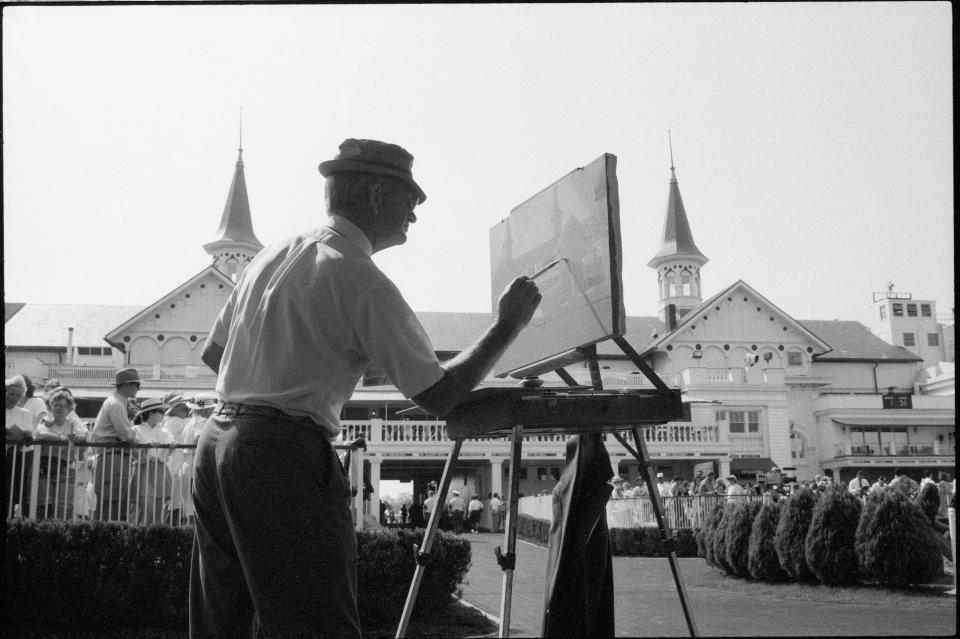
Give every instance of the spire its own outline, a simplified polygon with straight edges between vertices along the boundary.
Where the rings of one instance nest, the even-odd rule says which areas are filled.
[[[234,174],[215,239],[202,247],[214,258],[214,265],[228,275],[234,276],[264,247],[254,233],[246,185],[242,152],[242,128]]]
[[[697,247],[694,241],[680,193],[674,165],[671,138],[670,145],[671,175],[667,209],[663,232],[661,245],[656,255],[648,262],[648,266],[655,268],[664,261],[677,258],[683,258],[695,261],[702,265],[708,260]]]

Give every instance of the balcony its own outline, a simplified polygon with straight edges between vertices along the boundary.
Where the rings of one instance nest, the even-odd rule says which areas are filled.
[[[349,441],[361,436],[367,440],[367,453],[387,458],[396,457],[446,458],[452,444],[443,421],[431,420],[415,421],[374,419],[369,421],[357,420],[341,421],[342,440]],[[686,453],[701,454],[719,454],[727,452],[730,445],[725,430],[719,424],[670,423],[641,429],[649,452],[652,456]],[[524,457],[548,456],[561,457],[565,454],[566,441],[574,434],[533,433],[524,435]],[[510,451],[509,437],[498,436],[464,440],[461,457],[507,457]],[[633,442],[632,433],[624,432],[625,440]],[[617,443],[611,437],[608,442]]]
[[[213,388],[216,380],[216,374],[206,366],[168,366],[155,365],[151,366],[135,366],[143,382],[156,386],[166,386],[187,385],[198,388]],[[47,367],[47,378],[58,378],[66,385],[101,387],[113,387],[114,377],[117,368],[112,366],[86,366],[50,364]]]
[[[955,456],[955,447],[953,442],[942,442],[934,441],[902,443],[864,444],[840,443],[834,445],[834,457],[862,457],[879,458],[906,457],[929,457],[938,456],[951,458]]]

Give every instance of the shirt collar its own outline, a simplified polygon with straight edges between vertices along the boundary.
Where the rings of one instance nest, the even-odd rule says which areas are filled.
[[[343,216],[336,214],[329,214],[327,223],[322,225],[343,236],[348,240],[357,245],[366,256],[370,257],[373,253],[372,245],[370,241],[360,228]]]

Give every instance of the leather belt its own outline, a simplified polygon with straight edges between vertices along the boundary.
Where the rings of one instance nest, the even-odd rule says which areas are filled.
[[[291,415],[273,407],[258,405],[231,403],[219,403],[215,409],[214,414],[231,417],[254,416],[265,417],[284,421],[313,428],[321,427],[322,426],[307,416]]]

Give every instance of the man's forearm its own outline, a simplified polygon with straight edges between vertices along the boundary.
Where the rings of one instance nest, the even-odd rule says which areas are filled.
[[[433,414],[442,417],[467,398],[469,394],[486,376],[499,358],[516,337],[516,331],[497,321],[490,327],[485,334],[467,349],[443,364],[445,375],[439,382],[420,394],[412,398],[416,403]]]

